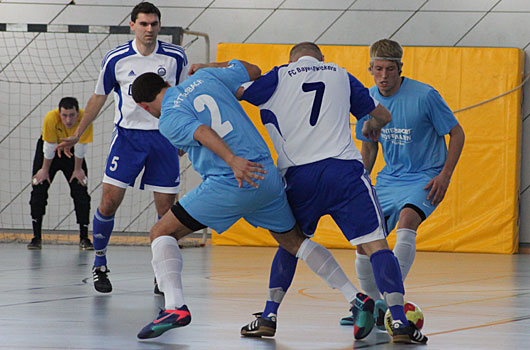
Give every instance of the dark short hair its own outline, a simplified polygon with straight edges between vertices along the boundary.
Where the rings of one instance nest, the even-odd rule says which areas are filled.
[[[160,92],[163,88],[167,87],[166,82],[157,74],[152,72],[148,72],[142,74],[136,78],[132,85],[131,90],[133,99],[136,103],[145,102],[152,102]]]
[[[66,109],[70,109],[75,108],[77,112],[78,110],[79,112],[79,104],[77,99],[73,97],[64,97],[60,100],[59,105],[59,110],[62,108]]]
[[[152,14],[156,14],[158,17],[159,22],[161,19],[161,13],[159,9],[153,4],[149,2],[140,2],[140,3],[136,5],[133,9],[131,13],[131,20],[134,24],[134,21],[135,23],[139,13]]]

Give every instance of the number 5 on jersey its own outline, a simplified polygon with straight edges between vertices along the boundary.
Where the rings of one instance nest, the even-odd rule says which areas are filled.
[[[194,99],[194,107],[197,112],[203,112],[206,106],[210,112],[211,118],[211,128],[216,131],[218,135],[222,138],[233,130],[232,124],[228,121],[222,122],[220,111],[218,106],[214,99],[209,95],[204,94],[199,96]]]

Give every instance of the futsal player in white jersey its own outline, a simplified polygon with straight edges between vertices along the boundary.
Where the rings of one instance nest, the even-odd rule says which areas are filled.
[[[375,188],[390,232],[397,225],[394,253],[399,262],[403,279],[405,279],[414,261],[416,250],[416,233],[421,223],[433,212],[443,199],[463,148],[465,138],[464,131],[441,96],[433,87],[415,80],[401,76],[403,51],[398,42],[387,39],[382,39],[372,44],[370,50],[370,69],[376,85],[370,88],[371,95],[383,105],[389,109],[393,116],[392,122],[384,127],[379,138],[370,140],[362,135],[362,126],[366,118],[360,119],[356,127],[356,137],[363,141],[361,151],[365,167],[370,173],[377,157],[379,142],[382,147],[382,151],[386,165],[378,174]],[[361,287],[369,296],[376,300],[380,297],[373,275],[369,259],[363,248],[357,250],[356,269]],[[351,324],[351,317],[341,319],[341,324]],[[449,135],[449,147],[446,146],[444,135]]]
[[[132,9],[130,27],[135,35],[134,39],[108,52],[103,61],[101,70],[94,94],[90,99],[85,110],[85,115],[74,136],[65,139],[57,148],[68,156],[71,146],[79,141],[79,137],[96,117],[104,104],[109,94],[113,92],[115,103],[115,127],[103,180],[103,192],[101,202],[94,216],[93,223],[93,231],[94,247],[96,251],[93,272],[94,285],[96,290],[103,293],[111,292],[112,286],[108,277],[109,270],[107,266],[106,251],[114,224],[114,216],[125,195],[126,188],[133,185],[140,172],[145,168],[139,188],[153,191],[155,206],[159,217],[163,216],[175,201],[180,181],[179,170],[178,150],[163,137],[158,130],[158,120],[135,103],[131,95],[131,86],[136,77],[146,72],[155,72],[171,85],[176,85],[186,77],[188,68],[187,59],[182,47],[157,40],[157,36],[160,31],[161,14],[158,8],[149,2],[141,2]]]
[[[384,220],[368,174],[364,169],[359,152],[354,145],[350,127],[350,113],[359,118],[369,113],[371,117],[365,124],[363,135],[376,141],[382,127],[392,119],[388,110],[374,100],[363,85],[344,69],[332,63],[326,63],[318,46],[313,43],[305,42],[294,46],[290,53],[289,64],[275,68],[245,88],[240,98],[260,107],[261,118],[268,131],[278,155],[278,168],[284,174],[287,196],[294,215],[306,236],[312,237],[321,216],[331,215],[349,242],[364,249],[370,256],[379,291],[385,296],[394,320],[394,342],[427,343],[427,338],[407,322],[404,312],[404,290],[398,263],[387,243]],[[247,336],[273,336],[276,326],[277,310],[294,276],[297,258],[280,246],[272,263],[269,287],[269,296],[263,313],[257,315],[257,319],[242,328],[241,334]],[[354,333],[356,339],[367,337],[374,325],[374,301],[362,293],[357,293],[352,311],[355,322]]]

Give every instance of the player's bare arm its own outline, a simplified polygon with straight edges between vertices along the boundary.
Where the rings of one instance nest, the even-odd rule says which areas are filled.
[[[392,116],[390,112],[383,105],[379,104],[376,108],[369,113],[371,117],[364,123],[362,130],[363,136],[375,142],[378,140],[381,132],[381,129],[392,120]]]
[[[370,173],[371,173],[377,157],[378,149],[378,142],[368,141],[363,141],[362,144],[361,151],[362,159],[365,169]]]
[[[465,135],[462,127],[458,124],[452,128],[449,134],[450,138],[448,149],[448,155],[443,168],[439,175],[430,180],[424,189],[428,190],[430,187],[430,191],[427,197],[427,200],[431,200],[432,205],[437,205],[444,199],[451,178],[460,156],[465,142]]]
[[[89,100],[86,107],[83,119],[81,121],[78,127],[72,136],[66,138],[62,138],[60,144],[56,147],[54,151],[56,151],[58,156],[61,157],[63,151],[68,158],[72,157],[71,148],[79,141],[80,137],[97,116],[107,99],[107,95],[101,95],[93,94]]]
[[[194,134],[194,139],[209,149],[216,154],[222,159],[231,167],[240,188],[243,186],[243,180],[256,188],[259,186],[252,179],[262,180],[265,178],[261,174],[267,174],[262,164],[249,161],[243,158],[236,156],[223,140],[213,129],[206,125],[201,125],[196,130]]]

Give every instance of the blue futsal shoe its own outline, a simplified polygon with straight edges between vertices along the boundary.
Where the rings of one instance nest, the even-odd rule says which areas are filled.
[[[376,327],[381,330],[386,331],[385,327],[384,322],[385,315],[388,308],[385,301],[382,299],[380,299],[375,302],[374,313],[374,319]],[[347,326],[354,326],[354,320],[352,315],[349,316],[343,317],[340,321],[340,325]]]
[[[380,299],[375,302],[374,314],[375,326],[380,330],[386,331],[385,324],[384,325],[386,312],[388,309],[388,307],[386,303],[383,299]]]
[[[358,340],[366,337],[370,333],[374,326],[374,301],[368,296],[362,293],[357,293],[356,298],[354,304],[351,309],[352,313],[354,329],[354,338]]]
[[[154,338],[159,336],[165,332],[173,328],[182,327],[188,325],[191,321],[191,315],[186,305],[184,305],[178,309],[172,310],[161,310],[157,318],[152,322],[146,326],[139,332],[137,336],[139,339],[143,339]]]

